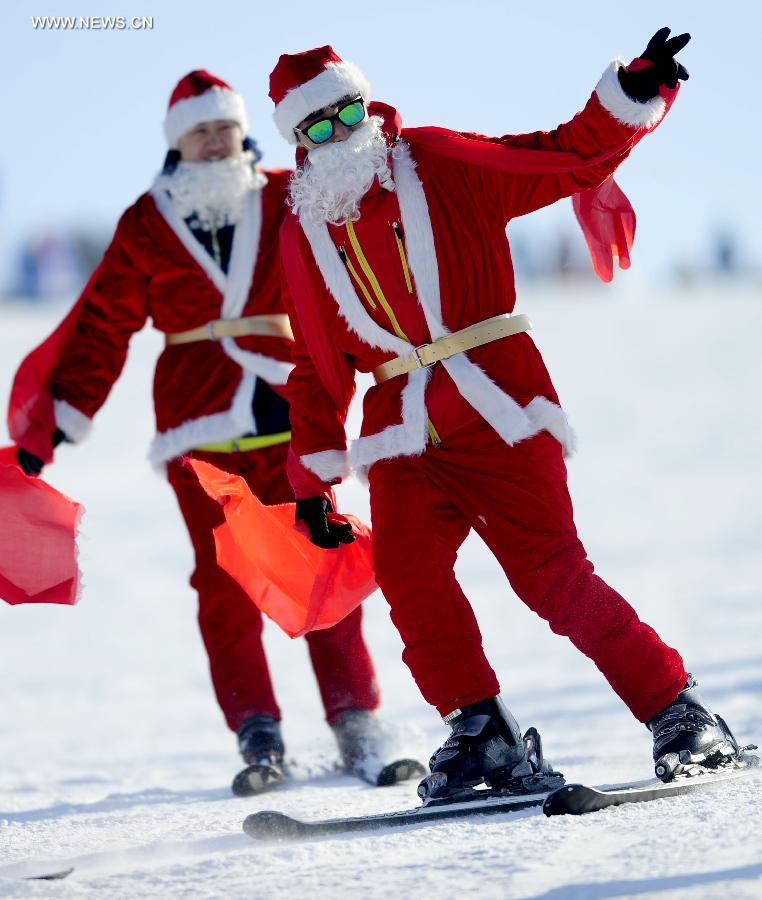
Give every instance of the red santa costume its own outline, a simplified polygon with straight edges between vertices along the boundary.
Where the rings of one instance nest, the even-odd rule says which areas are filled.
[[[575,530],[563,456],[572,450],[573,436],[539,351],[519,321],[514,334],[390,377],[379,366],[468,327],[513,313],[516,294],[505,227],[509,220],[571,195],[602,275],[610,276],[612,245],[625,266],[633,228],[632,210],[609,177],[637,141],[661,120],[675,92],[636,104],[621,89],[613,62],[580,113],[553,131],[491,138],[434,128],[402,129],[396,111],[380,104],[370,104],[388,143],[388,168],[380,171],[354,213],[332,225],[302,208],[284,221],[281,243],[295,337],[295,367],[287,380],[293,432],[289,472],[297,497],[328,496],[331,486],[353,471],[367,475],[370,487],[376,574],[404,643],[404,658],[424,696],[442,715],[498,693],[499,683],[483,652],[479,626],[453,571],[457,550],[473,527],[497,557],[518,597],[591,658],[636,717],[645,722],[674,699],[688,678],[679,654],[661,641],[624,599],[596,575]],[[270,79],[276,123],[286,140],[296,143],[295,128],[311,114],[352,96],[371,100],[369,85],[358,69],[327,48],[281,57]],[[378,383],[365,394],[361,436],[348,447],[344,425],[357,371],[376,373]]]
[[[155,369],[154,395],[157,432],[150,449],[149,460],[166,471],[194,546],[196,566],[191,581],[199,596],[199,625],[208,655],[215,692],[230,729],[237,730],[250,716],[280,717],[261,640],[261,613],[232,578],[217,565],[213,529],[225,520],[220,506],[209,498],[179,458],[189,453],[245,478],[254,493],[267,504],[294,500],[285,472],[289,438],[288,405],[281,396],[290,369],[292,340],[282,304],[278,233],[283,219],[289,171],[256,168],[250,158],[251,180],[242,198],[238,220],[219,229],[200,229],[176,208],[172,176],[165,174],[120,219],[114,238],[71,313],[54,334],[22,363],[12,392],[9,422],[15,442],[49,460],[51,426],[59,427],[72,442],[81,442],[123,368],[131,336],[151,318],[153,326],[168,337]],[[362,637],[359,609],[336,627],[307,636],[310,653],[329,723],[347,709],[374,709],[379,701],[372,665]],[[170,148],[176,148],[179,138],[201,122],[231,120],[247,131],[243,99],[224,82],[204,71],[193,71],[179,82],[171,98],[164,128]]]

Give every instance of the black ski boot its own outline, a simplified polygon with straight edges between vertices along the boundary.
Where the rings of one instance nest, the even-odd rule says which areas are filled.
[[[284,768],[284,759],[285,747],[281,736],[280,723],[269,715],[254,715],[246,720],[241,726],[238,732],[238,746],[244,761],[249,765],[235,776],[231,789],[236,796],[249,796],[279,785],[286,780],[287,774]]]
[[[551,765],[543,759],[541,742],[537,730],[531,727],[523,737],[516,721],[498,696],[459,708],[444,719],[453,728],[446,742],[435,752],[430,761],[431,773],[419,785],[418,794],[424,801],[472,799],[474,794],[481,793],[471,790],[474,786],[483,784],[499,793],[534,793],[560,787],[564,782],[563,776],[553,770]]]
[[[416,760],[404,758],[386,762],[389,740],[381,725],[370,711],[363,709],[350,709],[340,714],[330,725],[336,739],[341,757],[343,769],[347,774],[353,775],[375,786],[388,786],[413,778],[420,778],[425,772],[424,767]]]
[[[671,704],[646,723],[653,736],[654,748],[655,773],[662,781],[667,782],[680,775],[684,776],[701,774],[707,770],[714,770],[742,765],[742,750],[748,748],[741,748],[723,719],[708,708],[698,693],[696,680],[691,677],[685,687]]]

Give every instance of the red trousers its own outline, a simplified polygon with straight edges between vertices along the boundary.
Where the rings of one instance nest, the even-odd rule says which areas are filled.
[[[446,439],[437,450],[430,446],[422,456],[391,459],[376,463],[369,472],[376,577],[391,607],[391,616],[405,644],[403,657],[426,700],[444,715],[461,706],[498,694],[500,688],[495,674],[485,656],[480,631],[472,609],[453,573],[456,553],[472,527],[480,535],[500,563],[518,597],[548,622],[554,633],[567,636],[595,664],[639,721],[647,721],[674,699],[688,679],[680,655],[664,643],[623,598],[596,575],[576,532],[560,444],[546,432],[509,448],[490,427],[481,422]]]
[[[195,569],[190,582],[199,595],[198,622],[208,656],[214,689],[228,725],[235,732],[250,715],[265,714],[281,719],[262,642],[262,614],[233,579],[217,565],[213,529],[224,521],[221,507],[206,495],[193,473],[176,460],[168,464],[168,480],[174,490],[195,551]],[[327,720],[331,722],[346,709],[375,709],[380,701],[372,663],[361,633],[361,612],[359,608],[334,628],[309,633],[306,637]],[[210,462],[221,469],[243,476],[255,495],[263,502],[272,504],[293,501],[293,494],[285,473],[288,442],[248,452],[224,453],[195,452],[193,456]]]

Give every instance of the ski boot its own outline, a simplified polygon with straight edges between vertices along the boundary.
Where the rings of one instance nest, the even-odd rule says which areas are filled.
[[[655,773],[660,780],[667,782],[678,776],[684,777],[706,773],[707,771],[744,766],[743,751],[754,747],[741,747],[723,719],[708,708],[698,693],[696,680],[691,676],[686,685],[671,704],[646,723],[653,736],[654,748]]]
[[[425,772],[424,768],[417,760],[406,758],[399,759],[384,764],[385,749],[388,739],[378,721],[369,710],[361,709],[350,709],[340,714],[330,725],[336,739],[341,757],[344,772],[357,777],[375,786],[389,786],[409,779],[421,777]]]
[[[247,767],[237,774],[232,783],[232,792],[238,797],[249,796],[277,786],[285,781],[287,776],[284,766],[284,757],[285,747],[282,739],[279,722],[270,716],[264,715],[255,715],[244,721],[238,732],[238,746]]]
[[[486,792],[474,790],[475,786],[484,784],[495,794],[525,794],[549,791],[563,785],[564,779],[543,757],[540,737],[535,728],[529,728],[523,737],[516,721],[498,696],[459,708],[445,718],[446,724],[452,725],[452,731],[446,742],[435,752],[430,761],[431,773],[419,785],[418,794],[427,806],[435,802],[448,802],[484,798]]]

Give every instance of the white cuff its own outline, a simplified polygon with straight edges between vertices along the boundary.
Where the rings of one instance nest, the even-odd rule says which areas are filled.
[[[340,450],[327,450],[301,456],[300,463],[327,484],[348,478],[351,473],[348,452]]]
[[[92,427],[92,420],[74,407],[65,401],[54,399],[53,402],[55,422],[57,426],[71,442],[78,443],[85,439],[89,434]]]
[[[642,127],[649,128],[654,127],[664,115],[666,107],[665,99],[659,95],[645,102],[639,102],[629,97],[623,89],[618,78],[618,69],[626,65],[622,60],[616,59],[606,69],[596,87],[595,91],[602,106],[618,121],[625,125],[638,128]]]

